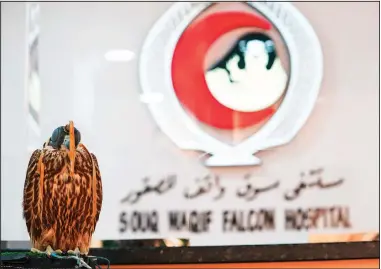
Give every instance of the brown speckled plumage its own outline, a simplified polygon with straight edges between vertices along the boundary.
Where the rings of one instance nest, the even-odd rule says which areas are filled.
[[[56,150],[50,147],[34,151],[29,161],[24,188],[23,207],[23,213],[33,247],[44,252],[49,244],[53,249],[65,251],[72,250],[78,247],[81,253],[87,254],[89,249],[91,239],[98,220],[102,204],[102,188],[101,177],[96,157],[87,150],[81,143],[76,150],[73,176],[70,175],[70,164],[69,151],[65,149]],[[93,178],[93,166],[94,168],[94,181]]]

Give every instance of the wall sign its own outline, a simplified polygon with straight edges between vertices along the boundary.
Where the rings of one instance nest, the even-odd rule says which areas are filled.
[[[300,179],[298,183],[280,177],[260,176],[249,172],[245,166],[261,165],[261,161],[254,153],[288,143],[295,137],[311,113],[319,93],[323,64],[321,47],[313,30],[305,18],[290,3],[248,2],[230,3],[178,3],[173,5],[152,28],[145,40],[140,60],[140,79],[144,97],[161,95],[160,102],[148,103],[148,107],[160,129],[182,150],[200,151],[207,155],[204,164],[209,170],[208,175],[196,176],[190,172],[194,179],[182,179],[175,173],[155,179],[147,176],[139,186],[135,184],[120,200],[120,205],[124,208],[119,215],[119,236],[129,238],[176,237],[189,238],[191,245],[242,242],[248,243],[295,242],[306,242],[307,238],[303,232],[316,231],[327,229],[350,229],[352,225],[348,206],[329,203],[305,203],[313,200],[308,195],[331,194],[346,184],[346,178],[336,174],[327,176],[323,167],[316,167],[291,175]],[[156,209],[148,209],[150,201],[155,201]],[[213,167],[230,167],[217,172]],[[220,240],[211,240],[216,235]]]

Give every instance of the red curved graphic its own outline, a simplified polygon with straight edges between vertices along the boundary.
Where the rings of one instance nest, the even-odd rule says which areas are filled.
[[[274,106],[256,112],[242,112],[236,111],[224,106],[215,99],[209,90],[204,75],[204,60],[209,48],[219,37],[228,32],[238,28],[247,27],[254,27],[267,30],[271,29],[271,23],[264,19],[250,13],[235,11],[219,12],[207,16],[192,24],[184,31],[179,40],[175,49],[172,61],[172,80],[175,92],[182,105],[186,108],[199,120],[204,123],[220,129],[227,129],[242,128],[254,125],[260,122],[275,112]]]

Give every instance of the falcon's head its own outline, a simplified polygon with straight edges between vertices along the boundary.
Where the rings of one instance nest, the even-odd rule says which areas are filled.
[[[55,129],[52,134],[48,141],[49,142],[44,143],[44,147],[46,146],[50,146],[54,148],[55,149],[61,149],[63,145],[66,149],[70,150],[70,139],[69,124],[65,126],[61,126]],[[81,135],[79,131],[74,127],[75,149],[78,146],[81,140]]]

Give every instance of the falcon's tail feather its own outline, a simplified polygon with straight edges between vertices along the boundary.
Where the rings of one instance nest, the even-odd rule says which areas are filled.
[[[71,175],[74,175],[74,171],[75,155],[75,146],[74,129],[74,125],[73,121],[70,121],[69,123],[69,127],[70,145],[70,150],[69,154],[70,162],[70,171]]]

